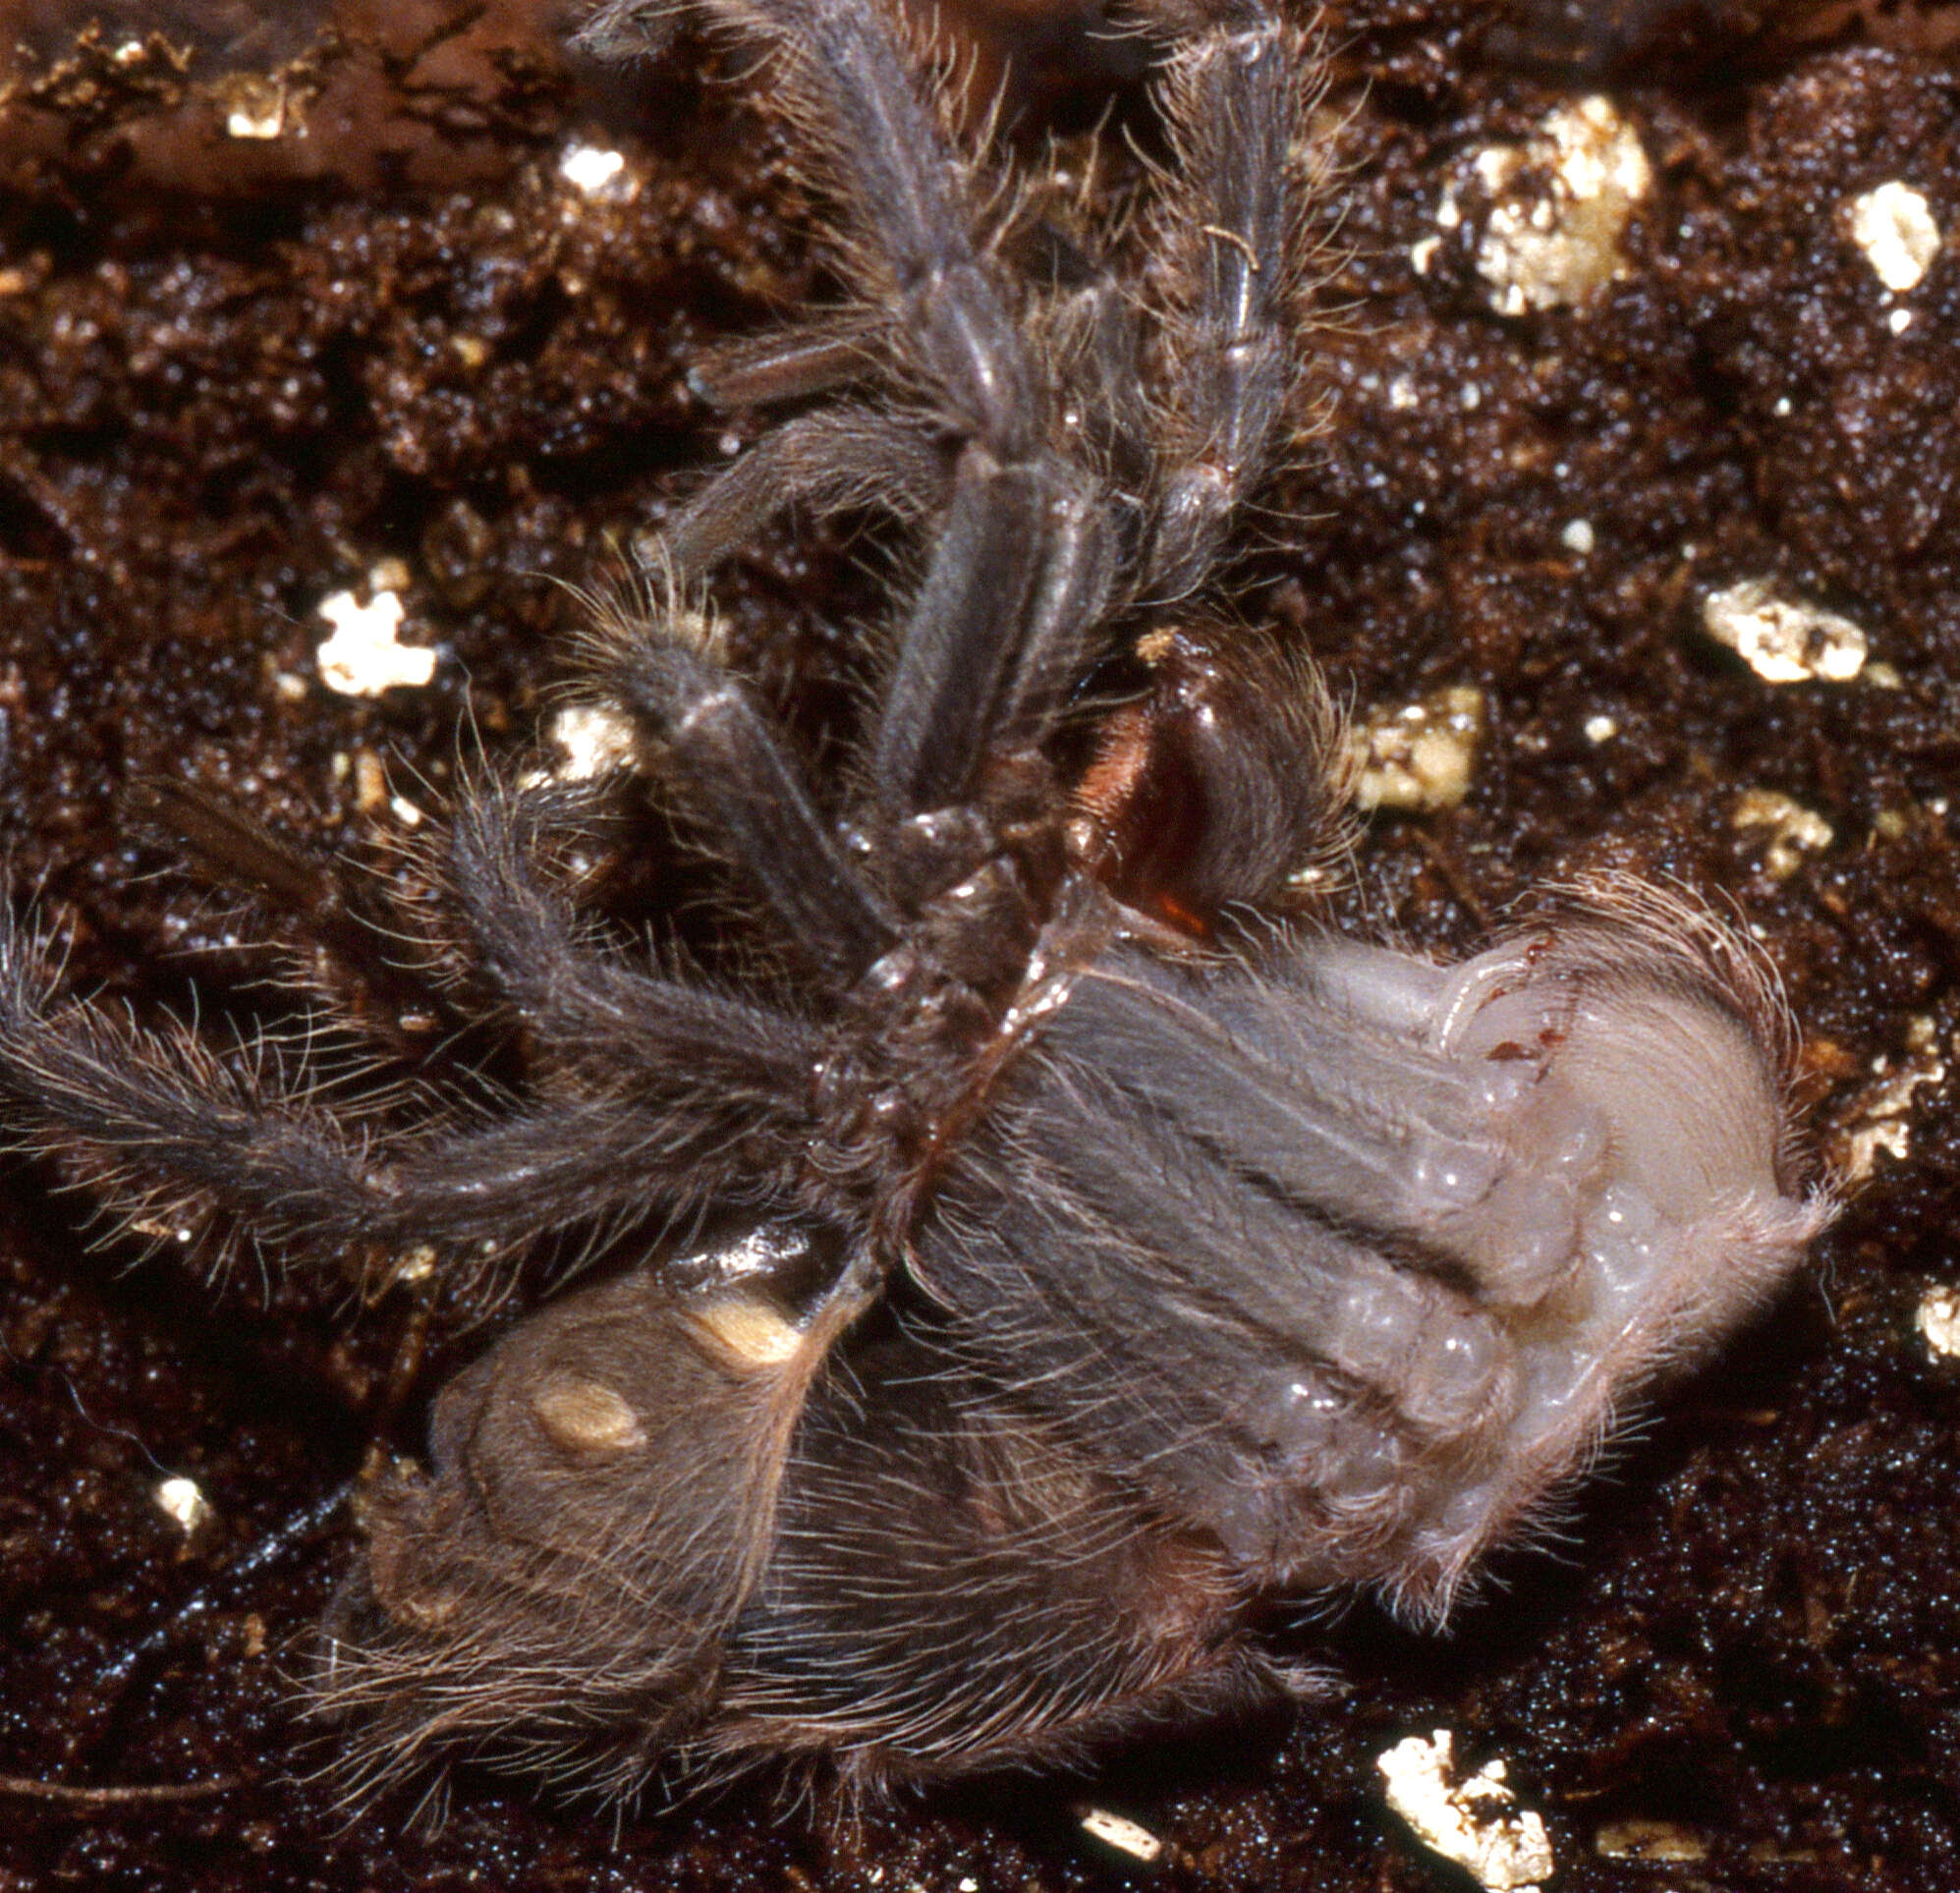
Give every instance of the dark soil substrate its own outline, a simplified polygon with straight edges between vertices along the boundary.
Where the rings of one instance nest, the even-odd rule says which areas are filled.
[[[356,1540],[336,1494],[360,1468],[404,1309],[347,1310],[329,1289],[83,1251],[84,1204],[25,1162],[9,1171],[0,1258],[0,1888],[1058,1888],[1123,1881],[1350,1890],[1458,1885],[1383,1810],[1373,1757],[1407,1733],[1448,1728],[1469,1760],[1498,1756],[1550,1828],[1564,1888],[1949,1889],[1960,1882],[1960,1365],[1929,1351],[1914,1310],[1955,1267],[1960,617],[1960,99],[1954,9],[1905,5],[1353,3],[1330,14],[1345,208],[1312,388],[1335,414],[1257,521],[1240,609],[1293,628],[1363,710],[1474,686],[1488,725],[1462,807],[1374,817],[1361,846],[1349,918],[1460,952],[1534,884],[1607,865],[1677,878],[1738,907],[1787,978],[1819,1149],[1872,1172],[1804,1282],[1603,1468],[1546,1548],[1509,1554],[1440,1641],[1401,1633],[1367,1607],[1280,1634],[1338,1664],[1346,1689],[1311,1714],[1118,1759],[1092,1779],[970,1789],[814,1826],[759,1788],[623,1823],[465,1777],[432,1833],[396,1806],[348,1822],[290,1710],[289,1671]],[[0,43],[23,42],[0,101],[0,781],[13,877],[72,942],[72,979],[136,1003],[267,1017],[265,919],[227,907],[132,809],[130,785],[157,775],[198,782],[310,844],[362,852],[411,805],[440,807],[466,717],[494,756],[535,732],[579,607],[566,590],[763,421],[709,414],[682,381],[696,349],[828,292],[784,136],[698,42],[625,82],[567,62],[542,0],[81,8],[74,0],[10,0]],[[1490,207],[1475,158],[1597,90],[1636,128],[1655,178],[1622,238],[1623,271],[1583,305],[1500,315],[1478,260]],[[731,577],[728,594],[748,662],[820,755],[851,711],[849,627],[875,606],[876,569],[840,531],[783,528]],[[1868,633],[1874,661],[1852,682],[1768,683],[1702,634],[1703,598],[1744,579],[1838,611]],[[441,653],[432,685],[361,700],[319,687],[316,605],[398,561],[410,639]],[[989,48],[1035,47],[1016,94],[1028,113],[1087,124],[1125,63],[1063,6],[972,6]],[[1851,199],[1888,181],[1912,186],[1948,236],[1918,287],[1889,296],[1847,225]],[[1149,1874],[1081,1832],[1085,1803],[1132,1814],[1166,1844]],[[573,141],[623,151],[636,193],[584,195],[558,170]],[[188,1536],[154,1502],[164,1473],[194,1476],[215,1511]],[[438,1337],[424,1389],[478,1341]],[[421,1416],[411,1401],[388,1443],[414,1451]]]

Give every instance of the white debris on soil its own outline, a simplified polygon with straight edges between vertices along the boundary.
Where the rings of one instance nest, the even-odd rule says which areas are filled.
[[[603,703],[581,702],[562,705],[551,717],[545,734],[554,755],[550,779],[563,782],[591,780],[616,769],[632,766],[636,752],[633,726],[619,709]]]
[[[319,601],[316,612],[333,627],[332,635],[316,648],[316,662],[321,680],[333,691],[349,696],[375,696],[394,687],[425,687],[433,677],[438,653],[430,647],[402,645],[396,638],[406,614],[398,585],[407,581],[404,573],[395,585],[396,566],[377,567],[369,582],[368,597],[364,604],[353,589],[336,592]]]
[[[637,191],[639,181],[628,171],[625,157],[620,151],[584,142],[573,142],[562,151],[558,164],[559,176],[577,192],[589,198],[616,202],[629,200]]]
[[[381,757],[371,750],[363,749],[354,754],[352,768],[357,808],[364,814],[374,814],[387,806],[392,794]]]
[[[1456,807],[1465,800],[1484,734],[1486,718],[1484,693],[1472,686],[1450,686],[1437,691],[1409,705],[1372,709],[1352,732],[1356,767],[1355,800],[1364,810],[1378,807],[1435,811]]]
[[[197,1483],[188,1476],[176,1475],[163,1478],[154,1489],[155,1501],[163,1512],[169,1517],[189,1535],[210,1515],[210,1506]]]
[[[1744,580],[1707,593],[1702,604],[1703,625],[1708,637],[1736,651],[1759,676],[1771,683],[1814,681],[1845,682],[1857,677],[1867,661],[1869,644],[1865,632],[1854,621],[1811,603],[1779,597],[1765,580]]]
[[[1082,1829],[1092,1838],[1113,1849],[1145,1864],[1154,1863],[1164,1850],[1161,1839],[1134,1820],[1103,1809],[1092,1807],[1082,1810],[1079,1818]]]
[[[288,96],[284,84],[263,75],[237,73],[220,82],[213,89],[225,114],[225,135],[238,140],[266,141],[281,139],[289,129]],[[305,125],[295,125],[290,128],[303,136]]]
[[[1762,865],[1772,880],[1786,881],[1798,871],[1806,855],[1820,852],[1832,843],[1835,831],[1822,816],[1780,792],[1752,788],[1740,793],[1731,811],[1731,825],[1738,830],[1762,829],[1768,833]]]
[[[1561,530],[1560,536],[1561,544],[1568,550],[1580,556],[1590,555],[1596,548],[1596,531],[1590,521],[1580,518],[1568,522]]]
[[[1510,316],[1583,303],[1624,268],[1620,242],[1635,206],[1652,188],[1652,172],[1636,131],[1603,96],[1592,96],[1552,110],[1526,144],[1485,147],[1472,160],[1480,180],[1494,200],[1480,243],[1476,266],[1490,288],[1489,300],[1496,312]]]
[[[1934,1022],[1924,1014],[1910,1022],[1905,1052],[1899,1057],[1879,1053],[1873,1062],[1874,1083],[1859,1096],[1853,1113],[1833,1138],[1837,1170],[1845,1183],[1856,1184],[1871,1176],[1880,1151],[1901,1162],[1909,1157],[1917,1094],[1923,1089],[1935,1089],[1947,1076],[1947,1065],[1938,1042]]]
[[[1540,1886],[1552,1875],[1555,1861],[1541,1816],[1518,1809],[1516,1795],[1506,1781],[1506,1763],[1496,1758],[1467,1778],[1456,1780],[1452,1732],[1438,1729],[1428,1738],[1412,1736],[1377,1757],[1376,1766],[1384,1778],[1386,1802],[1428,1849],[1464,1869],[1488,1893],[1508,1893]]]
[[[1587,718],[1583,726],[1583,732],[1588,742],[1596,747],[1610,741],[1619,734],[1619,725],[1616,718],[1606,713],[1596,713]]]
[[[1889,181],[1850,200],[1846,213],[1850,239],[1864,254],[1885,290],[1899,295],[1918,286],[1937,253],[1942,237],[1926,195],[1900,181]]]
[[[1916,1309],[1915,1326],[1934,1359],[1960,1358],[1960,1289],[1944,1286],[1933,1286],[1926,1290]]]

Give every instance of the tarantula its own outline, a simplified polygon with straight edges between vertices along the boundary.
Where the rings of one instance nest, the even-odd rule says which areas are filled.
[[[20,1135],[156,1230],[219,1226],[379,1281],[511,1257],[584,1228],[629,1264],[548,1301],[440,1392],[426,1470],[398,1466],[366,1495],[364,1551],[328,1623],[317,1699],[361,1728],[356,1772],[378,1778],[456,1752],[631,1790],[656,1771],[821,1755],[860,1785],[1035,1762],[1300,1687],[1255,1638],[1257,1606],[1276,1595],[1370,1585],[1414,1618],[1438,1620],[1480,1553],[1532,1517],[1658,1372],[1703,1355],[1794,1268],[1827,1207],[1792,1186],[1780,1013],[1752,954],[1708,916],[1633,886],[1577,900],[1456,968],[1259,917],[1290,874],[1339,835],[1342,738],[1316,675],[1196,604],[1293,399],[1314,152],[1309,37],[1258,0],[1145,0],[1169,142],[1141,283],[1114,280],[1085,240],[991,185],[949,131],[892,18],[870,0],[699,0],[707,19],[761,49],[842,204],[853,306],[712,365],[708,378],[771,397],[826,395],[702,490],[666,535],[664,598],[605,614],[588,649],[592,677],[771,945],[722,982],[623,947],[586,918],[560,859],[586,814],[552,787],[481,784],[455,807],[441,848],[448,921],[529,1072],[495,1111],[380,1119],[251,1060],[57,998],[46,950],[17,927],[0,941],[0,1090]],[[775,508],[881,508],[930,536],[847,790],[821,802],[718,646],[697,581]],[[666,0],[607,0],[588,30],[615,52],[658,38]],[[1085,684],[1119,652],[1145,681],[1114,709],[1084,717]]]

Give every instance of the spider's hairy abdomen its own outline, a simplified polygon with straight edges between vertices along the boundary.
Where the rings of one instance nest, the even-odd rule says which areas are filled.
[[[930,74],[882,0],[701,0],[684,11],[764,53],[837,204],[853,303],[700,375],[747,398],[816,399],[679,510],[643,596],[600,612],[583,649],[589,693],[633,730],[635,764],[593,793],[469,782],[418,880],[431,918],[382,913],[376,936],[428,944],[421,976],[501,1050],[509,1086],[401,1091],[382,1109],[58,998],[46,949],[11,923],[0,934],[0,1085],[16,1134],[139,1223],[255,1241],[363,1283],[456,1282],[564,1249],[598,1268],[529,1312],[436,1397],[427,1467],[396,1462],[364,1494],[364,1549],[329,1620],[312,1699],[345,1735],[357,1793],[461,1754],[622,1794],[780,1757],[822,1758],[858,1787],[1077,1758],[1098,1745],[1296,1691],[1255,1631],[1272,1598],[1360,1584],[1433,1621],[1491,1545],[1530,1526],[1656,1379],[1708,1353],[1797,1265],[1829,1203],[1798,1192],[1774,987],[1733,934],[1696,906],[1622,883],[1549,903],[1538,920],[1454,968],[1283,921],[1278,897],[1346,843],[1349,746],[1310,659],[1198,602],[1297,405],[1317,160],[1310,41],[1262,0],[1147,0],[1168,147],[1139,271],[1078,202],[1061,231],[954,142]],[[924,542],[916,585],[865,638],[878,686],[845,789],[817,794],[726,650],[704,601],[709,577],[775,510],[875,506]],[[601,850],[651,781],[735,893],[722,979],[606,934],[567,884],[566,857]],[[591,33],[615,53],[658,41],[676,6],[609,0]],[[293,878],[293,863],[227,815],[228,849]]]
[[[1247,1599],[1214,1545],[1141,1502],[1135,1486],[1035,1407],[977,1373],[949,1373],[942,1353],[899,1331],[869,1336],[847,1380],[819,1390],[798,1431],[770,1567],[730,1638],[726,1721],[706,1737],[711,1753],[841,1754],[861,1784],[956,1774],[975,1766],[1078,1761],[1110,1737],[1268,1698],[1273,1674],[1243,1633]]]

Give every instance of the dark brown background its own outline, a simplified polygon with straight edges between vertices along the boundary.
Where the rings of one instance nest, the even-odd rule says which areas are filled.
[[[1462,683],[1485,692],[1490,731],[1461,809],[1373,821],[1347,911],[1437,950],[1461,951],[1535,881],[1624,865],[1730,896],[1763,934],[1802,1022],[1816,1145],[1842,1155],[1886,1073],[1957,1065],[1955,813],[1960,737],[1960,101],[1954,9],[1863,5],[1352,3],[1329,10],[1347,214],[1313,388],[1337,418],[1276,493],[1241,593],[1247,615],[1289,622],[1364,708]],[[1949,1889],[1960,1882],[1960,1364],[1932,1361],[1912,1323],[1925,1285],[1956,1278],[1954,1082],[1913,1095],[1904,1162],[1888,1156],[1784,1303],[1615,1455],[1546,1548],[1508,1554],[1440,1642],[1405,1635],[1363,1606],[1291,1634],[1300,1654],[1331,1649],[1348,1690],[1302,1719],[1116,1760],[1095,1780],[958,1791],[835,1831],[783,1813],[763,1787],[624,1825],[466,1779],[440,1831],[404,1837],[399,1808],[347,1824],[315,1784],[281,1677],[353,1547],[346,1516],[303,1523],[358,1468],[402,1310],[348,1311],[308,1282],[202,1284],[195,1268],[82,1253],[84,1205],[16,1164],[0,1221],[0,1874],[12,1888],[1056,1888],[1120,1883],[1126,1868],[1076,1830],[1082,1801],[1125,1809],[1167,1841],[1156,1884],[1360,1890],[1457,1885],[1382,1812],[1372,1757],[1404,1734],[1447,1727],[1471,1760],[1499,1755],[1551,1829],[1566,1888]],[[626,83],[568,64],[538,0],[298,0],[105,9],[92,41],[73,0],[13,0],[0,43],[23,42],[0,99],[0,791],[14,874],[73,941],[74,979],[138,1001],[263,1011],[251,937],[126,811],[124,785],[155,772],[212,785],[301,837],[358,848],[391,813],[359,806],[375,757],[409,799],[439,806],[466,711],[493,753],[532,731],[576,608],[549,579],[578,579],[760,419],[708,416],[679,379],[694,347],[826,292],[782,136],[696,43]],[[1626,238],[1628,273],[1587,307],[1502,320],[1475,271],[1476,208],[1419,277],[1408,257],[1475,150],[1524,139],[1554,104],[1604,84],[1638,129],[1657,179]],[[782,530],[729,587],[749,663],[820,752],[848,700],[849,638],[877,587],[837,533]],[[1698,632],[1707,588],[1753,576],[1851,615],[1899,685],[1766,685]],[[408,567],[409,637],[442,651],[435,684],[368,703],[317,686],[315,604],[390,556]],[[1028,111],[1084,116],[1127,60],[1054,4],[971,6],[989,60],[1019,45]],[[1949,235],[1897,336],[1842,207],[1890,178],[1914,184]],[[1733,808],[1745,789],[1787,794],[1835,831],[1782,879]],[[573,135],[622,148],[641,187],[630,203],[581,198],[555,172]],[[223,111],[283,85],[307,133],[253,143],[220,136]],[[152,1500],[162,1472],[195,1475],[216,1512],[189,1540]],[[1654,1821],[1689,1858],[1661,1866],[1601,1854],[1628,1820]],[[182,1800],[52,1800],[33,1785],[189,1790]]]

